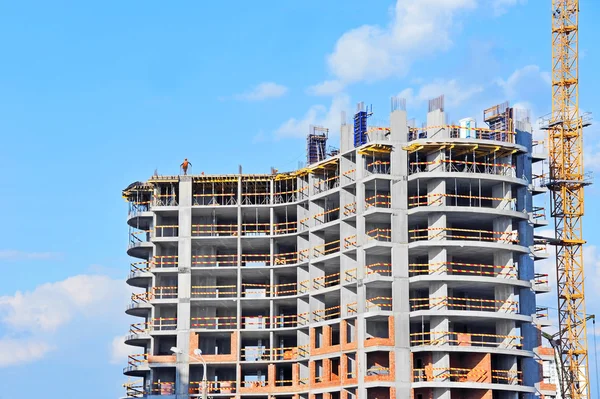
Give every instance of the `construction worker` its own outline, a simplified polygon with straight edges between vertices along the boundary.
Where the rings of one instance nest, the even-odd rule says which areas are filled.
[[[180,166],[183,169],[184,175],[187,175],[188,166],[192,166],[192,165],[188,160],[186,157],[183,162]]]

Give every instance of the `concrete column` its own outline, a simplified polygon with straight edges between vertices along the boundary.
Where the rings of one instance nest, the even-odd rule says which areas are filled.
[[[176,390],[177,398],[187,398],[189,390],[190,319],[191,315],[190,301],[191,279],[191,236],[192,214],[192,178],[189,176],[180,176],[179,191],[179,205],[178,209],[179,225],[178,252],[178,293],[177,316],[177,346],[183,353],[177,355],[176,372]]]

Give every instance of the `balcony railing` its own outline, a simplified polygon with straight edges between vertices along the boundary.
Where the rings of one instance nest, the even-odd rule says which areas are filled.
[[[178,256],[176,255],[157,255],[159,256],[154,256],[153,260],[152,267],[157,268],[174,268],[178,267]]]
[[[410,298],[411,307],[411,311],[424,310],[440,310],[444,309],[451,310],[480,311],[484,311],[510,313],[518,313],[518,301],[475,298],[447,297],[433,297],[431,298]]]
[[[497,231],[444,227],[440,227],[438,228],[431,228],[415,229],[409,230],[409,238],[411,241],[428,240],[439,240],[443,239],[452,240],[468,240],[481,241],[496,242],[508,244],[517,244],[519,241],[517,231]]]
[[[313,218],[317,224],[322,224],[339,219],[339,214],[340,208],[336,207],[323,212],[317,214],[313,216]]]
[[[367,276],[374,275],[391,276],[392,271],[392,267],[391,263],[379,262],[378,263],[374,263],[370,264],[365,267],[365,275]]]
[[[238,265],[238,258],[237,254],[208,254],[204,255],[192,255],[191,263],[192,267],[233,267]]]
[[[377,160],[369,163],[366,165],[366,169],[368,174],[390,174],[391,172],[391,163],[388,161]]]
[[[375,240],[379,241],[390,242],[391,240],[391,228],[375,228],[368,231],[366,231],[366,234],[369,238],[369,240]]]
[[[419,128],[410,128],[408,139],[410,141],[418,139],[422,139],[429,138],[428,134],[432,131],[436,134],[443,129],[447,130],[449,138],[467,138],[483,140],[501,141],[511,143],[515,143],[515,132],[496,130],[485,128],[464,127],[453,125],[444,125],[440,126],[436,126]]]
[[[409,207],[432,206],[441,206],[439,205],[452,206],[480,207],[516,211],[516,199],[512,198],[482,196],[478,195],[455,194],[433,193],[432,194],[413,196],[409,197]],[[498,204],[494,206],[494,200]]]
[[[176,330],[177,326],[177,317],[159,317],[157,318],[153,318],[150,325],[153,330],[158,331],[171,331]]]
[[[191,297],[194,298],[229,298],[237,296],[237,287],[234,283],[233,285],[211,285],[191,286]]]
[[[340,306],[335,306],[327,308],[316,310],[312,312],[313,314],[314,321],[317,322],[321,321],[328,320],[340,317]]]
[[[518,275],[517,267],[513,265],[509,266],[456,262],[437,262],[433,263],[421,263],[423,264],[413,263],[409,263],[409,270],[410,276],[440,274],[444,273],[450,275],[472,275],[492,277],[502,276],[500,277],[516,278]]]
[[[160,226],[155,226],[154,231],[155,238],[156,237],[164,238],[167,237],[177,237],[178,235],[179,226],[177,225],[158,225]]]
[[[520,349],[522,346],[522,336],[470,333],[444,332],[433,332],[419,332],[410,334],[410,340],[411,346],[435,346],[439,345],[460,346],[466,346],[489,347],[497,348]]]
[[[313,289],[321,289],[341,284],[340,283],[340,273],[334,273],[332,274],[326,275],[318,277],[313,279]]]
[[[213,236],[236,236],[238,233],[238,228],[237,224],[193,224],[191,233],[192,237]]]
[[[391,195],[387,194],[376,194],[365,199],[365,210],[366,210],[372,207],[390,208],[391,206]]]
[[[373,298],[367,299],[366,303],[366,307],[365,307],[367,311],[375,311],[379,310],[392,311],[392,304],[393,298],[391,297],[378,296]]]
[[[207,317],[191,317],[191,328],[212,329],[235,329],[237,326],[237,316],[209,316]]]
[[[335,241],[331,241],[324,244],[318,245],[313,247],[313,255],[314,257],[325,256],[339,251],[340,249],[340,240],[333,240]]]
[[[472,174],[482,174],[497,175],[511,177],[516,177],[516,171],[515,166],[511,164],[462,160],[450,159],[441,159],[433,161],[415,161],[409,163],[409,175],[424,172],[460,172]]]

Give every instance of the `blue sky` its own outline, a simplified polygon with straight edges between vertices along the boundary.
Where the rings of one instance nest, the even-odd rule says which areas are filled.
[[[325,124],[336,136],[342,109],[351,115],[358,100],[373,105],[375,122],[387,122],[390,96],[407,97],[409,114],[423,121],[427,99],[444,93],[450,122],[469,115],[481,119],[482,109],[508,99],[530,109],[534,118],[550,112],[550,0],[464,0],[336,1],[292,1],[212,2],[107,1],[100,3],[65,1],[43,2],[25,1],[0,3],[0,47],[4,56],[0,68],[0,168],[3,172],[0,204],[5,211],[0,248],[0,372],[1,398],[39,396],[41,386],[45,398],[76,398],[81,391],[90,399],[123,396],[121,370],[125,363],[119,340],[133,320],[123,313],[130,291],[122,282],[128,271],[126,208],[119,191],[133,181],[146,179],[157,169],[160,174],[175,174],[184,156],[190,158],[195,173],[235,173],[240,163],[246,172],[268,172],[271,165],[281,170],[293,170],[304,157],[304,138],[309,124]],[[599,82],[594,73],[600,67],[600,55],[596,48],[600,2],[581,0],[581,109],[600,113]],[[600,313],[600,258],[597,202],[599,185],[587,189],[587,214],[585,221],[588,313]],[[586,130],[586,167],[594,172],[600,169],[600,128],[596,124]],[[553,295],[541,300],[556,307]],[[551,271],[552,260],[539,267]]]

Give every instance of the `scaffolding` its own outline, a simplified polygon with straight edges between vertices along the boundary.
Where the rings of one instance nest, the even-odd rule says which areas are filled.
[[[483,115],[484,121],[492,130],[506,131],[510,132],[514,131],[513,114],[514,113],[513,108],[510,107],[508,100],[506,102],[493,106],[485,110]]]
[[[328,135],[328,129],[324,127],[311,125],[309,133],[307,136],[307,163],[308,165],[319,162],[325,159],[327,155],[326,150]]]

